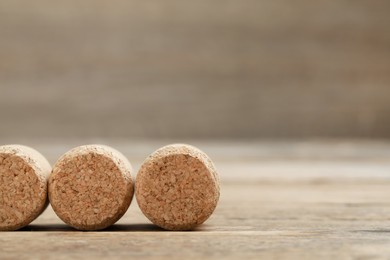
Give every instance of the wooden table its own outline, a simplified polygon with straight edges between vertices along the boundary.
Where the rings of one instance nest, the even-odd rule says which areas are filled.
[[[171,259],[204,258],[241,258],[332,259],[390,259],[390,142],[327,142],[264,143],[224,143],[194,142],[213,157],[222,177],[221,200],[214,214],[203,226],[192,232],[168,232],[155,227],[142,215],[134,200],[125,216],[115,225],[106,230],[97,232],[80,232],[68,227],[59,220],[50,207],[28,227],[16,232],[4,232],[0,234],[0,259],[24,258],[53,259],[85,258],[90,259],[122,259],[127,256]],[[119,142],[108,142],[130,157],[137,170],[143,158],[161,143],[125,143]],[[37,142],[36,147],[46,154],[52,162],[73,144],[61,145],[57,144],[43,145]]]

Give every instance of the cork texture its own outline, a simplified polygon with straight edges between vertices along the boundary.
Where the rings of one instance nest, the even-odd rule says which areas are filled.
[[[156,151],[147,158],[139,170],[136,181],[136,198],[140,208],[147,218],[155,224],[167,230],[191,230],[205,221],[210,217],[217,205],[220,193],[218,174],[212,162],[207,155],[198,149],[192,146],[183,144],[175,144],[162,147]]]
[[[0,146],[0,231],[8,231],[17,230],[29,224],[41,214],[48,204],[47,195],[47,182],[51,169],[49,162],[37,151],[29,147],[20,145],[7,145],[5,146]]]
[[[132,171],[132,167],[129,161],[119,152],[109,147],[101,145],[87,145],[74,148],[62,156],[55,164],[49,179],[49,200],[55,212],[64,222],[73,227],[80,230],[96,230],[103,229],[113,224],[121,218],[127,210],[131,202],[134,191],[134,185],[131,175]]]

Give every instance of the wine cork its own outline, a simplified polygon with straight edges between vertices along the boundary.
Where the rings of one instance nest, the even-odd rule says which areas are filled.
[[[41,214],[48,204],[47,195],[47,182],[51,169],[49,162],[38,152],[30,147],[19,145],[7,145],[5,146],[0,146],[0,231],[10,231],[19,229],[29,224]]]
[[[206,154],[192,146],[181,144],[175,144],[163,147],[157,150],[146,159],[138,173],[136,180],[136,197],[139,207],[147,218],[155,224],[167,230],[191,230],[208,219],[216,207],[218,202],[220,193],[219,184],[219,178],[213,164]]]
[[[55,164],[49,179],[49,200],[55,212],[64,222],[73,227],[80,230],[98,230],[103,229],[113,224],[121,218],[127,210],[131,202],[134,192],[133,181],[131,176],[132,170],[130,162],[119,152],[109,147],[101,145],[87,145],[74,148],[63,155]]]

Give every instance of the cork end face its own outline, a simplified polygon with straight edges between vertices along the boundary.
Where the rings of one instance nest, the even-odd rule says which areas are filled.
[[[103,229],[113,224],[121,218],[127,210],[131,202],[133,195],[133,184],[130,173],[131,169],[130,163],[113,151],[102,146],[83,146],[71,150],[58,160],[54,167],[51,175],[49,179],[49,196],[50,202],[55,212],[64,222],[73,227],[80,230],[98,230]]]
[[[217,205],[219,197],[219,185],[217,176],[214,167],[210,167],[211,162],[205,154],[195,148],[185,145],[177,145],[175,146],[168,146],[158,150],[147,159],[142,166],[137,176],[136,185],[136,196],[139,206],[144,214],[148,218],[155,224],[167,230],[190,230],[201,224],[208,219],[213,212]]]
[[[47,198],[47,183],[45,178],[36,167],[34,159],[26,155],[22,156],[15,150],[13,149],[6,149],[0,152],[0,231],[10,231],[19,229],[29,224],[42,213],[46,206]]]

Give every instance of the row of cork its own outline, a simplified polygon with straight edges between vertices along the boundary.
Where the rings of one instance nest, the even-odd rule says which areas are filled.
[[[112,225],[122,217],[130,206],[134,193],[141,210],[148,219],[156,225],[168,230],[190,230],[201,224],[208,219],[215,209],[219,199],[219,177],[211,160],[204,152],[190,145],[176,144],[163,147],[151,154],[144,162],[134,179],[132,166],[125,156],[113,148],[102,145],[88,145],[76,147],[62,155],[52,167],[44,156],[37,151],[29,147],[20,145],[12,145],[0,146],[0,231],[8,231],[17,230],[29,224],[41,214],[50,203],[54,211],[61,220],[78,230],[99,230],[104,229]]]

